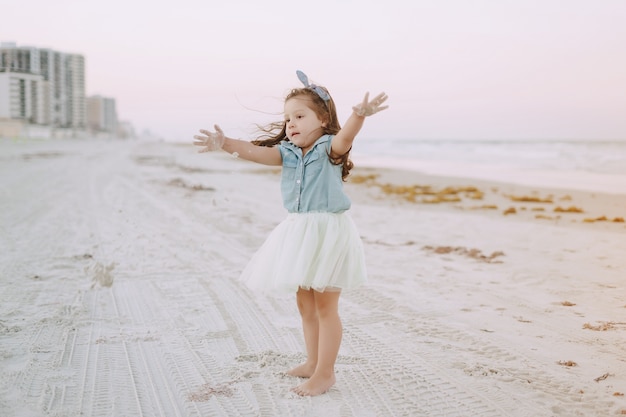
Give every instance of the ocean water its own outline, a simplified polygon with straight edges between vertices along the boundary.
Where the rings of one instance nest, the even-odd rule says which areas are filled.
[[[551,187],[613,193],[626,194],[626,140],[420,140],[376,140],[368,139],[355,143],[352,159],[358,165],[406,169],[422,172],[427,174],[500,181],[540,187]]]

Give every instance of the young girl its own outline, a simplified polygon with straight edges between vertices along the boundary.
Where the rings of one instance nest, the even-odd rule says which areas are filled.
[[[342,129],[337,118],[335,105],[326,88],[310,84],[305,74],[296,71],[304,87],[291,90],[284,101],[284,121],[274,123],[262,129],[264,134],[253,142],[231,139],[215,124],[215,132],[200,129],[201,135],[194,136],[194,144],[203,147],[200,152],[222,149],[240,158],[267,165],[282,165],[281,189],[284,205],[288,212],[287,218],[274,229],[242,273],[242,279],[254,290],[295,292],[299,311],[301,315],[307,358],[304,363],[288,371],[289,375],[309,379],[291,390],[304,397],[324,394],[335,382],[334,366],[342,339],[342,327],[338,312],[338,303],[341,290],[354,288],[366,282],[366,271],[361,239],[347,211],[350,207],[350,201],[343,191],[343,183],[353,165],[349,158],[352,144],[366,117],[385,109],[386,93],[381,93],[370,101],[367,93],[361,103],[353,107],[353,112]]]

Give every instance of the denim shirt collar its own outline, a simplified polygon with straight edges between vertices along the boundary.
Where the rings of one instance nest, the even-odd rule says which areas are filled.
[[[318,138],[312,147],[306,155],[312,154],[312,151],[321,144],[323,144],[331,140],[332,136],[327,134],[325,134]],[[283,146],[293,151],[297,155],[302,156],[302,152],[301,148],[296,145],[288,140],[282,142]]]

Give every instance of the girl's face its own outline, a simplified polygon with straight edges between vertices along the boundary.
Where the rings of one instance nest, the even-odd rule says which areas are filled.
[[[287,137],[294,144],[302,149],[303,155],[310,150],[317,139],[321,137],[323,133],[323,129],[326,125],[309,106],[311,100],[304,96],[297,96],[287,100],[284,105],[285,127]]]

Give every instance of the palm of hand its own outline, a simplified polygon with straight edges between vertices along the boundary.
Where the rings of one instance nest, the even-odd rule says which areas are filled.
[[[201,135],[194,135],[194,145],[198,146],[202,146],[204,148],[199,150],[200,153],[214,151],[221,149],[225,141],[225,137],[223,132],[219,126],[215,124],[215,132],[211,132],[206,130],[200,130]]]
[[[363,100],[360,104],[353,106],[353,111],[358,115],[364,117],[370,116],[388,108],[388,106],[381,106],[387,100],[388,96],[383,92],[378,95],[373,99],[369,102],[369,93],[366,93]]]

